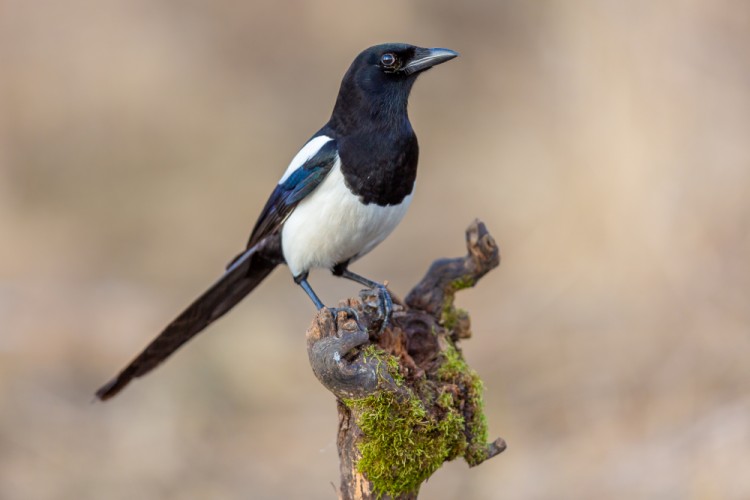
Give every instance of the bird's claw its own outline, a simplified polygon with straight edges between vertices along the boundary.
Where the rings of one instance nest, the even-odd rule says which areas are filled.
[[[345,312],[349,316],[353,317],[357,325],[361,330],[361,325],[358,312],[354,308],[347,306],[343,307],[333,307],[328,309],[332,313],[334,320],[336,320],[339,312]]]
[[[378,284],[374,289],[378,294],[380,299],[379,304],[383,316],[383,320],[380,328],[377,335],[381,335],[385,330],[389,324],[390,318],[393,311],[393,302],[390,294],[385,285]]]

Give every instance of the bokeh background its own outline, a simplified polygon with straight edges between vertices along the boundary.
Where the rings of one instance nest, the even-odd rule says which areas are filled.
[[[338,480],[333,398],[313,379],[303,341],[314,308],[281,268],[249,299],[163,366],[107,404],[92,403],[93,391],[135,355],[175,314],[215,278],[243,244],[265,199],[299,146],[328,119],[341,76],[358,51],[377,42],[398,41],[457,49],[462,56],[420,78],[409,108],[422,148],[417,194],[409,215],[390,239],[354,268],[405,294],[434,258],[464,254],[463,230],[475,216],[484,220],[502,247],[503,265],[458,300],[472,314],[475,337],[464,343],[465,355],[486,382],[486,405],[491,435],[507,438],[509,451],[471,471],[460,461],[446,465],[422,489],[424,499],[746,499],[750,491],[750,3],[725,0],[647,1],[575,1],[322,0],[317,2],[120,0],[0,1],[0,499],[78,499],[333,498]],[[327,303],[355,294],[357,287],[319,272],[312,279]]]

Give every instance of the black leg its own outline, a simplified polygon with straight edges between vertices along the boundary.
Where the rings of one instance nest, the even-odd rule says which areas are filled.
[[[308,273],[303,274],[293,278],[295,282],[302,287],[314,304],[317,309],[319,310],[325,307],[324,305],[307,281]]]
[[[393,303],[390,294],[385,286],[379,283],[375,282],[348,270],[348,261],[335,266],[332,270],[333,274],[356,282],[374,290],[377,290],[381,300],[380,302],[384,319],[379,332],[382,333],[388,325],[393,308]]]
[[[323,309],[325,306],[307,281],[308,273],[304,273],[294,278],[294,281],[305,291],[318,310]],[[359,325],[359,318],[357,312],[353,309],[349,307],[344,307],[342,308],[329,308],[335,319],[339,311],[344,311],[353,316]]]

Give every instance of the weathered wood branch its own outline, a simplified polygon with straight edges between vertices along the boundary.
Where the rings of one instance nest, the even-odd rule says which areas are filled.
[[[377,295],[368,289],[343,304],[358,310],[360,323],[342,313],[335,319],[326,308],[317,315],[307,333],[308,354],[313,371],[323,385],[336,396],[339,419],[338,444],[341,477],[340,498],[347,500],[384,498],[416,499],[421,484],[445,462],[462,456],[469,466],[474,466],[502,452],[506,446],[501,438],[488,443],[482,400],[482,381],[464,360],[457,341],[471,337],[469,315],[454,306],[455,293],[461,289],[474,286],[480,278],[500,263],[499,250],[483,223],[476,219],[466,231],[467,256],[435,261],[425,276],[396,308],[388,328],[378,337],[377,333],[382,321]]]

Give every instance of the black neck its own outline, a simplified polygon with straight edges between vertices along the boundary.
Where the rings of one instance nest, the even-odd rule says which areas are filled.
[[[411,81],[406,85],[387,85],[380,88],[376,92],[364,90],[353,82],[345,78],[341,88],[328,125],[340,134],[358,133],[365,127],[376,130],[394,127],[406,127],[410,128],[407,108],[409,93],[411,89]]]
[[[381,101],[380,104],[370,105],[365,101],[354,99],[351,95],[347,97],[339,97],[336,108],[331,119],[321,132],[336,138],[341,164],[341,170],[348,187],[363,203],[384,206],[399,204],[412,192],[416,176],[418,159],[418,143],[408,118],[405,99],[396,98],[390,101]]]

